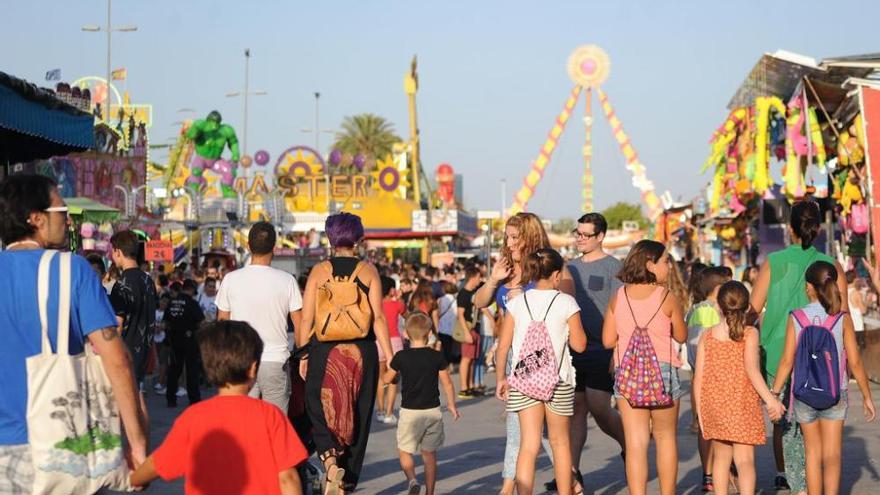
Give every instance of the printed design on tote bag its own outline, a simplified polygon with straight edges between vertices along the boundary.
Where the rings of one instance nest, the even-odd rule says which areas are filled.
[[[119,418],[111,388],[81,381],[80,390],[86,390],[85,394],[73,390],[51,400],[55,409],[49,416],[51,420],[59,421],[66,426],[68,436],[54,445],[54,449],[50,451],[49,458],[39,465],[39,469],[49,472],[55,471],[77,476],[86,476],[97,478],[113,471],[123,462],[121,435],[113,431],[112,421],[118,422]],[[77,423],[82,424],[78,419],[86,414],[85,429],[77,429]],[[88,457],[95,458],[94,468],[88,468]]]

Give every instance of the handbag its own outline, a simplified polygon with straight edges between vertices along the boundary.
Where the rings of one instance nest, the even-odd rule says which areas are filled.
[[[454,323],[452,337],[457,342],[464,344],[473,344],[474,340],[471,333],[472,329],[471,325],[467,325],[467,319],[464,326],[461,322],[457,314]],[[473,317],[473,310],[472,313],[472,320],[476,320]]]
[[[41,257],[38,274],[38,300],[41,328],[41,353],[26,359],[28,393],[27,404],[27,421],[29,442],[35,474],[33,494],[73,494],[93,493],[103,488],[118,490],[130,490],[129,471],[123,452],[120,418],[109,380],[98,357],[85,342],[84,352],[73,356],[69,354],[69,325],[71,306],[71,254],[46,251]],[[59,259],[59,284],[57,338],[57,352],[53,355],[48,335],[49,272],[51,263],[57,254]]]

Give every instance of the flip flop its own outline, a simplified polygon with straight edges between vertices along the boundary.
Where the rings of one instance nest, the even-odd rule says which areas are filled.
[[[336,466],[331,466],[331,468],[335,467],[336,469],[332,477],[330,476],[331,469],[327,469],[325,483],[324,495],[340,495],[342,488],[342,480],[345,474],[345,470]]]

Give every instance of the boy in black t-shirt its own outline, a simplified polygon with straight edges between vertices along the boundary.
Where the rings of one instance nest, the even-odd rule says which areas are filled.
[[[443,422],[439,396],[438,381],[443,384],[447,399],[447,408],[456,421],[461,417],[455,405],[455,393],[443,354],[428,346],[428,336],[432,327],[432,320],[424,313],[414,313],[408,317],[405,323],[405,330],[410,341],[410,348],[396,353],[382,379],[387,383],[395,382],[398,372],[402,378],[401,392],[402,398],[397,435],[400,463],[408,482],[408,494],[420,494],[420,487],[416,479],[415,468],[412,455],[420,450],[424,462],[426,495],[433,495],[437,477],[437,463],[435,453],[444,442]]]

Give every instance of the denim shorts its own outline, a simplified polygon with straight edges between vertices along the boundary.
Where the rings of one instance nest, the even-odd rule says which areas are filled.
[[[798,423],[812,423],[819,419],[830,420],[845,420],[848,404],[847,391],[843,390],[838,403],[830,408],[822,410],[817,410],[810,406],[796,399],[794,400],[793,413],[794,420]]]
[[[671,395],[673,400],[677,401],[684,395],[684,391],[682,388],[678,368],[674,367],[669,363],[661,362],[660,364],[661,374],[663,379],[664,387]],[[619,393],[615,380],[614,391],[614,397],[617,399],[625,399]]]

